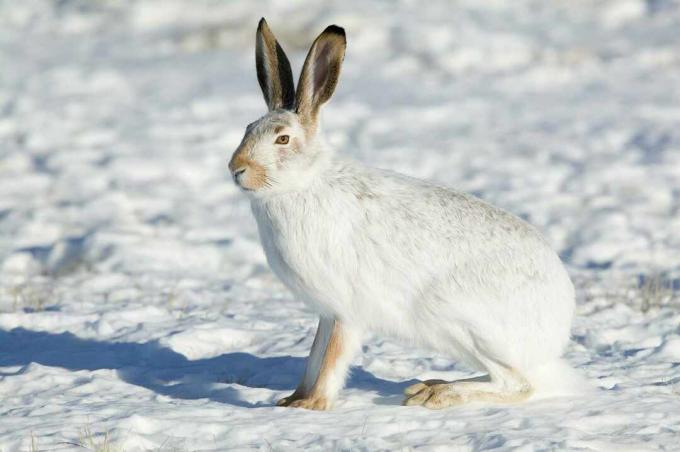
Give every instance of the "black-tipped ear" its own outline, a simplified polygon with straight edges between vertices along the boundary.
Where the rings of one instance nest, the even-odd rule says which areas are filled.
[[[306,58],[299,81],[296,96],[296,110],[302,122],[308,129],[313,130],[316,126],[318,113],[320,106],[329,100],[337,86],[346,46],[346,38],[344,29],[335,25],[331,25],[324,30],[313,43]]]
[[[264,18],[259,21],[256,37],[256,67],[258,80],[264,96],[265,101],[270,111],[279,108],[293,110],[295,101],[295,91],[291,68],[287,56],[275,38]]]

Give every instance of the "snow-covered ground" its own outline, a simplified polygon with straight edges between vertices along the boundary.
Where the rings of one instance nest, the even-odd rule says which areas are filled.
[[[247,449],[386,450],[418,448],[445,450],[680,450],[680,117],[680,2],[668,0],[556,1],[311,1],[214,1],[0,0],[0,450],[67,450],[109,444],[120,450],[206,450]],[[267,18],[298,70],[309,44],[326,25],[337,22],[348,30],[348,53],[338,92],[325,110],[324,123],[332,143],[359,160],[467,190],[525,217],[543,230],[565,261],[577,285],[579,302],[568,359],[601,389],[592,397],[538,400],[515,406],[472,405],[440,411],[400,406],[402,390],[416,379],[469,377],[469,370],[443,357],[377,336],[367,342],[335,411],[321,412],[272,407],[297,384],[316,324],[314,315],[284,289],[267,268],[246,200],[232,184],[225,165],[248,124],[265,112],[254,69],[254,32],[261,15]]]

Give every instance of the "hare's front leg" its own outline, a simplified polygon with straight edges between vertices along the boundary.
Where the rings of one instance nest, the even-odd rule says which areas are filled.
[[[350,362],[360,345],[360,341],[357,333],[349,329],[338,320],[321,317],[317,331],[307,363],[304,377],[293,394],[278,401],[276,405],[303,408],[318,410],[326,410],[330,408],[340,390],[344,384]]]

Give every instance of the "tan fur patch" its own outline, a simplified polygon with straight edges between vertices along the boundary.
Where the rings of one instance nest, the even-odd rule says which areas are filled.
[[[229,164],[229,168],[232,173],[241,169],[247,169],[243,176],[239,180],[242,187],[248,190],[257,190],[267,186],[269,186],[266,170],[264,167],[248,157],[245,149],[241,148],[235,152]]]
[[[301,387],[297,388],[293,394],[278,401],[276,406],[281,406],[299,408],[303,408],[313,410],[325,410],[330,409],[331,405],[325,394],[326,384],[336,365],[339,358],[343,351],[343,344],[342,327],[339,321],[336,320],[324,354],[318,376],[316,381],[307,395]],[[314,340],[318,340],[318,336]]]
[[[288,406],[295,408],[303,408],[311,410],[317,410],[321,411],[330,409],[330,404],[328,400],[324,397],[310,397],[308,398],[300,399],[292,402]]]
[[[529,398],[534,391],[528,381],[513,369],[509,369],[515,378],[515,388],[500,388],[495,386],[484,377],[476,377],[449,383],[443,380],[429,380],[409,386],[404,392],[407,397],[402,404],[409,406],[421,405],[431,409],[439,409],[474,401],[480,401],[498,403],[515,403],[523,401]]]
[[[343,350],[342,326],[336,319],[333,331],[329,340],[321,365],[318,378],[311,392],[313,394],[323,394],[327,380],[332,373]]]
[[[301,148],[300,140],[299,139],[294,137],[291,141],[290,148],[294,153],[299,153]]]

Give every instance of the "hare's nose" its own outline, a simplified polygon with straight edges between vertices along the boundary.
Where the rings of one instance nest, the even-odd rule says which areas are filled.
[[[234,171],[233,172],[233,178],[237,181],[239,180],[239,176],[241,176],[244,172],[245,174],[246,168],[244,167],[240,168],[239,168]]]

